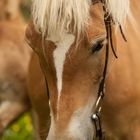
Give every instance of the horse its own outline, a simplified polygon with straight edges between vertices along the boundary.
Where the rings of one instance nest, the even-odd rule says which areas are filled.
[[[23,113],[27,112],[30,108],[29,97],[28,99],[27,92],[28,92],[26,83],[28,67],[29,62],[31,54],[31,50],[27,45],[24,34],[26,26],[27,25],[24,21],[20,13],[19,9],[20,1],[18,0],[13,1],[9,0],[1,0],[0,3],[0,135],[3,135],[5,129],[12,123],[20,117]]]
[[[29,95],[36,117],[37,124],[36,129],[40,140],[92,140],[103,133],[100,132],[104,131],[105,135],[109,135],[112,140],[139,140],[140,138],[140,82],[140,61],[139,63],[140,55],[140,39],[139,34],[140,30],[139,26],[140,22],[139,14],[140,10],[138,6],[140,3],[138,0],[82,0],[34,0],[33,2],[32,15],[33,19],[26,29],[26,37],[29,44],[34,51],[30,62],[28,79]],[[101,136],[98,138],[103,139]]]

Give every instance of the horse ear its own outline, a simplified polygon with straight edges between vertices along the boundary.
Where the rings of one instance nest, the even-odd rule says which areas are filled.
[[[22,0],[5,0],[7,1],[5,7],[6,5],[5,9],[6,13],[8,16],[8,18],[13,19],[19,15],[19,9],[21,1]]]

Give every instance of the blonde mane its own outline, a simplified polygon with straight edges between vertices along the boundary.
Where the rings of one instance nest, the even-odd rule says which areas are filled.
[[[88,23],[88,21],[90,17],[90,12],[89,14],[91,4],[92,4],[91,0],[33,0],[33,21],[35,26],[37,30],[41,31],[43,34],[47,34],[47,37],[54,37],[54,36],[60,39],[66,32],[78,33],[76,34],[79,35],[84,31],[85,27]],[[108,11],[112,16],[116,24],[120,24],[123,26],[125,20],[128,15],[129,15],[130,11],[129,5],[129,0],[105,0],[106,2],[106,7]]]

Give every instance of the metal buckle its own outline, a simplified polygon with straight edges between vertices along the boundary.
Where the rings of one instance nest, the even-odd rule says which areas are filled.
[[[95,106],[95,112],[99,112],[99,107],[100,109],[101,105],[104,95],[104,91],[101,91],[96,101]]]
[[[95,106],[95,112],[92,116],[92,119],[94,123],[96,132],[96,137],[100,139],[98,140],[103,140],[103,135],[101,123],[101,111],[102,107],[101,106],[102,100],[104,96],[104,91],[100,92],[100,93],[97,99]]]
[[[95,126],[96,134],[96,138],[99,138],[99,140],[103,140],[103,134],[101,124],[100,113],[96,113],[92,115],[92,118],[94,122]]]

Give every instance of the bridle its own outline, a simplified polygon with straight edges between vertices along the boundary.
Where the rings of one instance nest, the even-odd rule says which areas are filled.
[[[98,96],[95,103],[94,112],[92,116],[92,120],[93,120],[96,132],[96,138],[100,139],[98,140],[102,140],[104,139],[102,127],[101,122],[101,115],[102,103],[105,93],[105,82],[107,71],[108,62],[109,58],[109,41],[112,42],[112,37],[110,36],[111,34],[110,35],[111,23],[110,25],[111,20],[110,15],[109,16],[105,8],[105,2],[103,0],[99,1],[101,0],[95,0],[97,1],[93,1],[93,5],[94,4],[101,2],[103,5],[103,11],[105,12],[104,19],[106,28],[107,36],[107,38],[106,36],[108,42],[107,42],[106,46],[105,59],[105,63],[103,72],[101,81],[99,85],[99,88],[97,94]]]
[[[114,24],[113,19],[109,13],[108,12],[105,5],[106,5],[106,0],[92,0],[92,5],[99,3],[102,3],[103,7],[104,15],[104,19],[107,35],[106,39],[107,39],[106,49],[105,56],[105,63],[101,81],[99,85],[99,88],[97,94],[98,96],[96,100],[92,117],[92,121],[93,120],[96,132],[96,138],[98,138],[99,140],[103,140],[106,138],[103,136],[103,132],[101,122],[101,114],[102,104],[105,93],[105,83],[107,72],[108,63],[109,59],[109,51],[110,47],[115,57],[118,58],[115,51],[113,44],[112,37],[112,24]],[[43,62],[40,61],[41,68],[43,66],[42,63],[46,64],[45,57],[46,56],[39,56],[42,58]],[[47,92],[48,96],[48,100],[50,98],[48,85],[47,80],[45,77]],[[127,41],[122,29],[120,25],[120,31],[124,40]],[[45,40],[43,37],[43,43],[41,44],[44,44],[44,40]],[[42,72],[44,72],[45,75],[45,71]],[[43,68],[41,69],[43,70]]]
[[[104,15],[104,19],[107,35],[106,39],[107,39],[106,49],[105,56],[105,63],[103,72],[101,81],[99,85],[99,88],[97,94],[98,96],[95,103],[94,112],[92,116],[92,119],[94,123],[96,132],[96,138],[98,138],[99,140],[103,140],[106,138],[103,136],[103,132],[101,122],[101,114],[102,104],[105,93],[105,83],[107,72],[108,63],[109,59],[109,47],[111,47],[111,49],[116,59],[117,58],[118,58],[115,51],[113,44],[112,37],[112,24],[114,24],[113,22],[113,18],[111,16],[108,12],[105,6],[106,4],[105,0],[92,0],[93,4],[92,2],[93,5],[97,3],[102,3],[103,7],[103,10],[105,14]],[[125,42],[126,41],[127,41],[122,29],[121,25],[119,25],[120,31],[122,36]]]

